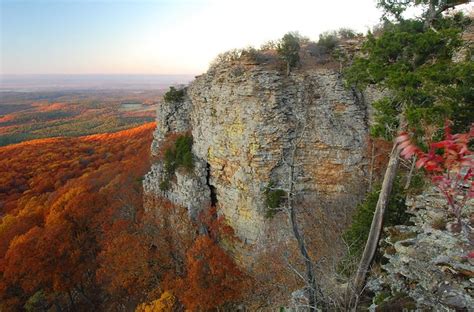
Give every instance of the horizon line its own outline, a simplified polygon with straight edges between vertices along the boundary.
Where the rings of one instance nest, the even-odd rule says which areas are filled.
[[[0,76],[68,76],[66,75],[73,76],[126,76],[124,75],[131,76],[193,76],[200,75],[200,73],[172,73],[174,74],[168,73],[30,73],[0,73]]]

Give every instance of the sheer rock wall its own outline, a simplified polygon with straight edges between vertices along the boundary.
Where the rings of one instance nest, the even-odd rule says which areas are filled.
[[[326,208],[326,216],[336,221],[349,213],[355,207],[354,202],[365,192],[368,161],[366,157],[369,113],[363,96],[345,87],[341,76],[336,70],[324,68],[299,69],[286,76],[283,72],[255,65],[236,62],[221,64],[210,69],[207,73],[197,77],[187,88],[185,99],[179,103],[163,103],[158,110],[157,125],[152,150],[156,154],[167,133],[174,132],[191,131],[193,136],[193,150],[195,169],[192,174],[185,174],[178,170],[169,190],[164,192],[158,188],[163,171],[163,164],[158,160],[145,178],[144,185],[145,191],[167,197],[172,201],[188,208],[192,217],[211,204],[211,197],[217,200],[217,205],[241,239],[248,244],[254,244],[267,235],[266,209],[264,191],[271,181],[276,188],[287,189],[290,152],[294,143],[299,141],[294,162],[297,174],[296,187],[299,198],[304,199],[309,205],[347,196],[349,203]],[[373,93],[366,97],[374,98]]]

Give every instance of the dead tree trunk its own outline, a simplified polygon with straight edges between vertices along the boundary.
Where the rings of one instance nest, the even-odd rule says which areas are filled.
[[[348,295],[347,300],[349,304],[348,308],[355,308],[358,302],[359,296],[362,290],[366,276],[378,245],[378,243],[383,224],[383,217],[385,212],[396,175],[399,162],[399,153],[396,142],[394,143],[387,168],[384,177],[381,190],[379,196],[366,245],[363,252],[353,283],[349,283],[346,294]],[[428,10],[425,15],[424,20],[424,29],[431,28],[434,21],[438,16],[447,10],[455,7],[461,4],[468,3],[470,0],[457,0],[449,1],[445,0],[441,1],[430,0],[428,4]],[[399,131],[405,128],[404,109],[399,116]]]
[[[295,159],[298,143],[299,145],[299,140],[295,140],[293,143],[289,165],[288,187],[287,210],[292,231],[294,237],[297,242],[299,251],[303,259],[305,267],[305,278],[308,285],[308,303],[310,311],[316,311],[317,301],[317,285],[315,277],[314,266],[307,249],[305,240],[300,230],[297,217],[294,200],[295,188],[294,189],[295,179]]]
[[[399,162],[399,152],[396,144],[394,144],[386,171],[374,214],[367,242],[352,285],[352,289],[349,289],[350,299],[350,306],[356,306],[368,271],[378,245],[378,243],[383,224],[383,217],[387,206],[394,181],[397,173],[397,169]]]
[[[398,143],[394,140],[393,146],[391,151],[389,160],[383,180],[379,196],[374,213],[368,238],[354,278],[352,283],[348,283],[346,295],[348,306],[349,309],[357,307],[358,301],[363,288],[366,276],[378,245],[383,224],[383,218],[388,204],[394,181],[396,177],[399,163],[399,154]],[[398,132],[402,131],[406,128],[405,109],[402,110],[398,117],[399,121]]]

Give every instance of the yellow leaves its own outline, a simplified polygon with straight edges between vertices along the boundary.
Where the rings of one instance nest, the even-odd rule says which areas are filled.
[[[172,312],[174,307],[176,303],[176,299],[170,292],[166,291],[161,295],[161,297],[160,298],[149,303],[144,303],[140,304],[136,309],[135,312]]]

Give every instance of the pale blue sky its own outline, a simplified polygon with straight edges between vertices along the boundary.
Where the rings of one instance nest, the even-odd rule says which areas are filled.
[[[258,46],[265,41],[278,38],[288,31],[297,31],[315,40],[322,31],[344,27],[350,27],[364,32],[378,21],[380,14],[375,7],[375,0],[334,0],[328,1],[306,0],[241,0],[237,1],[215,0],[202,1],[142,0],[115,1],[111,0],[94,1],[90,0],[0,0],[1,20],[1,53],[0,74],[94,74],[98,73],[111,74],[197,74],[205,71],[208,65],[217,54],[226,50],[251,45]]]
[[[1,64],[3,73],[91,73],[96,72],[113,73],[123,73],[137,71],[132,65],[133,61],[130,57],[136,43],[141,40],[140,36],[151,27],[166,29],[172,26],[180,14],[188,14],[196,5],[190,4],[172,4],[172,2],[132,1],[55,1],[37,0],[23,1],[1,0]],[[139,72],[149,71],[145,68]]]

